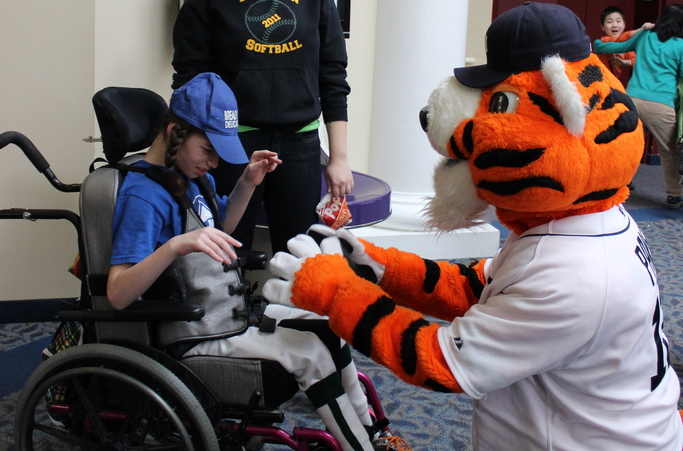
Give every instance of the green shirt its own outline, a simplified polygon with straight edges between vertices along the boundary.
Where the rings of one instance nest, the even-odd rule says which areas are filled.
[[[678,78],[682,78],[683,72],[683,39],[674,37],[664,42],[659,41],[656,31],[644,30],[625,42],[603,42],[596,40],[593,44],[594,53],[622,53],[635,50],[637,56],[634,68],[626,90],[627,94],[632,97],[661,103],[675,108],[676,90]]]

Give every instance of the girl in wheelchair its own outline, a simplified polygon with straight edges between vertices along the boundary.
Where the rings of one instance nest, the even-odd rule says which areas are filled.
[[[144,157],[124,179],[116,203],[113,224],[113,247],[107,289],[108,298],[114,309],[123,309],[144,294],[168,268],[172,267],[182,275],[190,302],[204,306],[207,315],[200,321],[162,323],[158,331],[158,340],[163,347],[176,349],[183,356],[214,356],[271,360],[279,362],[296,380],[299,387],[313,403],[321,419],[345,450],[389,449],[388,439],[373,429],[373,422],[348,346],[330,332],[325,318],[304,311],[277,305],[267,305],[264,314],[277,322],[274,328],[249,327],[249,323],[234,313],[244,298],[230,286],[235,282],[232,268],[237,256],[233,248],[242,245],[228,234],[235,228],[255,187],[281,163],[276,153],[264,150],[255,152],[248,161],[237,135],[237,105],[231,90],[216,74],[206,73],[199,75],[173,93],[163,127]],[[249,163],[230,197],[215,197],[213,178],[206,173],[217,166],[219,158],[231,163]]]

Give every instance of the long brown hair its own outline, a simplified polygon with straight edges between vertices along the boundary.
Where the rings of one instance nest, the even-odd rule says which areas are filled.
[[[166,184],[170,189],[172,194],[178,196],[183,194],[189,185],[185,178],[178,175],[176,163],[179,150],[187,138],[195,134],[205,136],[205,133],[200,129],[192,125],[175,115],[169,107],[162,125],[162,132],[165,134],[169,124],[174,123],[176,124],[166,137],[167,148],[165,154],[165,163],[166,171],[165,180]]]
[[[665,42],[673,37],[683,38],[683,5],[679,4],[673,4],[666,7],[656,22],[653,31],[657,33],[658,37],[661,42]]]

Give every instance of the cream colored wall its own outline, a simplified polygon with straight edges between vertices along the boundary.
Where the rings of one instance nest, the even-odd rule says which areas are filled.
[[[84,178],[93,156],[100,151],[100,145],[82,142],[83,138],[99,135],[91,103],[93,93],[106,86],[133,86],[151,89],[168,99],[170,94],[172,46],[171,33],[179,0],[0,0],[0,61],[4,62],[0,75],[0,131],[14,130],[22,132],[32,140],[50,163],[53,171],[64,183],[78,183]],[[76,236],[73,227],[63,221],[40,221],[0,220],[0,300],[19,299],[74,297],[78,295],[78,282],[66,271],[76,254]],[[369,150],[377,0],[353,0],[351,8],[351,38],[346,42],[349,56],[348,77],[352,90],[349,100],[349,156],[352,169],[367,173]],[[17,147],[12,145],[0,150],[0,209],[16,207],[77,209],[77,194],[59,193],[30,164]],[[491,0],[479,0],[469,4],[468,56],[483,63],[483,35],[490,22]]]
[[[95,61],[94,82],[95,92],[107,86],[122,86],[146,88],[155,92],[168,101],[172,92],[171,85],[173,72],[171,62],[173,54],[172,29],[179,7],[179,0],[97,0],[95,11]],[[93,136],[99,136],[98,124],[94,122]],[[101,152],[101,144],[95,144],[95,153]]]
[[[172,46],[171,29],[178,7],[178,0],[64,0],[47,2],[43,0],[0,0],[0,61],[4,62],[0,75],[0,131],[16,130],[30,138],[49,162],[54,173],[65,183],[81,183],[100,144],[83,143],[83,138],[100,135],[91,104],[92,95],[102,87],[114,85],[150,88],[167,99],[170,95]],[[1,220],[0,225],[0,300],[77,297],[79,283],[67,271],[77,252],[75,228],[64,221],[41,221]],[[34,169],[15,145],[0,149],[0,209],[15,207],[77,209],[77,193],[59,193]]]
[[[168,100],[172,92],[171,88],[172,74],[171,62],[173,54],[172,37],[172,29],[178,10],[178,0],[97,0],[95,12],[95,90],[110,86],[134,86],[152,90]]]
[[[81,139],[91,133],[93,118],[88,106],[93,90],[93,63],[94,3],[90,0],[51,1],[35,0],[0,0],[0,62],[0,132],[11,130],[21,132],[31,139],[50,164],[53,171],[64,183],[80,182],[86,174],[92,151]],[[75,228],[65,221],[43,221],[1,220],[0,225],[0,300],[48,297],[74,297],[78,295],[78,282],[66,272],[77,253]],[[0,150],[0,208],[19,207],[76,209],[78,193],[59,193],[33,167],[16,146],[11,145]]]
[[[350,36],[347,40],[347,50],[349,62],[347,69],[348,75],[348,81],[351,87],[351,93],[348,99],[349,108],[348,139],[348,154],[352,169],[359,172],[367,173],[368,165],[370,134],[372,91],[374,68],[375,31],[377,12],[377,0],[354,0],[351,5]]]

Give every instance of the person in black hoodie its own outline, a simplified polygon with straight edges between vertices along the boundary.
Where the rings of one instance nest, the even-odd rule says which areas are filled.
[[[174,26],[173,88],[177,89],[199,73],[210,71],[219,74],[235,93],[239,107],[240,138],[248,155],[259,149],[267,149],[277,153],[282,162],[278,170],[270,173],[256,191],[241,221],[233,235],[247,249],[251,248],[255,225],[262,201],[266,210],[273,252],[285,250],[287,241],[318,221],[315,209],[321,195],[319,120],[321,113],[328,133],[330,156],[325,172],[328,191],[334,196],[349,194],[353,186],[353,178],[347,155],[347,96],[350,91],[346,78],[347,57],[344,37],[334,0],[185,0]],[[218,195],[229,194],[245,167],[222,162],[214,172]]]

